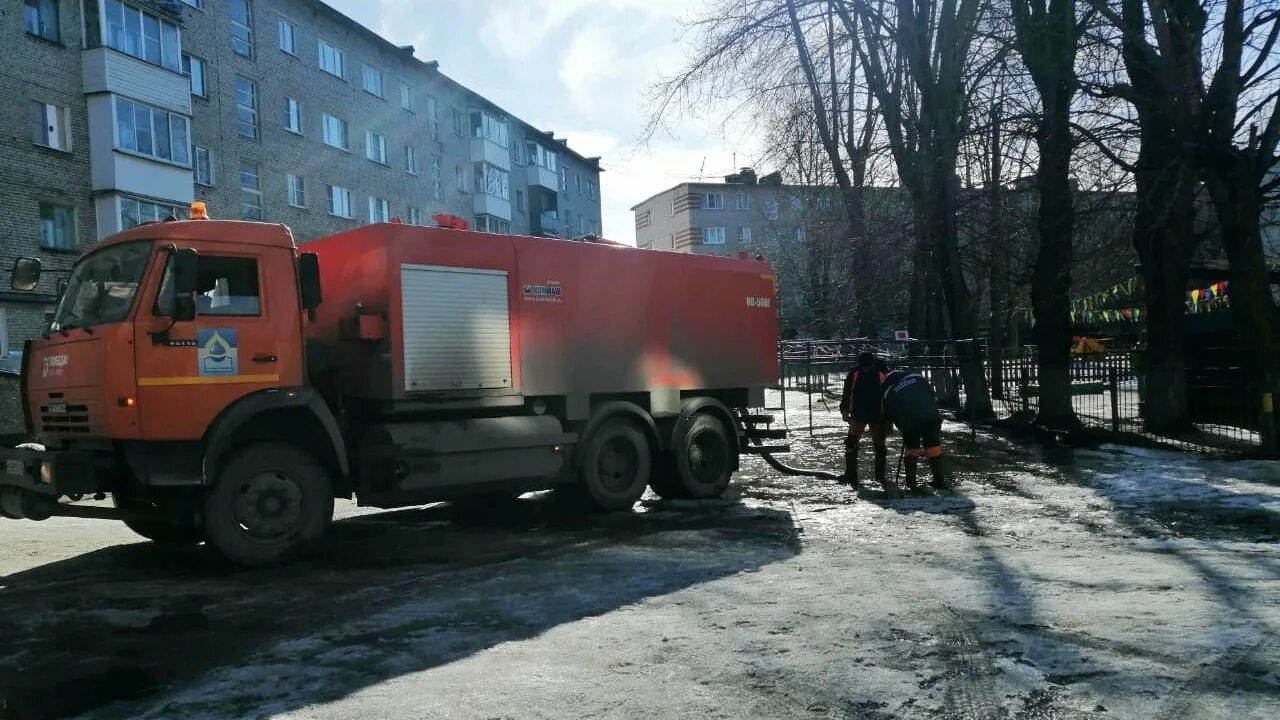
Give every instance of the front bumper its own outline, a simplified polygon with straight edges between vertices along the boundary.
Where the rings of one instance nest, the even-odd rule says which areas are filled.
[[[102,453],[57,450],[44,451],[22,448],[0,448],[0,489],[13,488],[36,493],[55,499],[63,495],[78,495],[91,494],[105,489],[108,474],[104,469]]]

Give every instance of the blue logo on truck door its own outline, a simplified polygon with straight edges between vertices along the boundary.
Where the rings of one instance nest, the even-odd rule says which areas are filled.
[[[196,338],[198,371],[199,376],[231,376],[238,375],[238,361],[237,330],[229,328],[211,328],[207,329],[198,329]]]

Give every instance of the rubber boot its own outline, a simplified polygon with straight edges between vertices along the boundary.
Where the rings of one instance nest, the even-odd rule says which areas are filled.
[[[946,475],[942,456],[934,457],[929,459],[932,478],[930,485],[934,488],[940,490],[946,490],[951,489],[951,484]]]
[[[874,449],[875,477],[877,483],[883,486],[886,484],[887,463],[887,448],[883,445],[877,445]]]
[[[858,471],[858,444],[857,440],[846,437],[844,442],[845,446],[845,471],[840,480],[841,484],[847,484],[856,490],[859,486]]]
[[[907,456],[904,463],[905,467],[905,479],[904,486],[908,492],[916,492],[918,489],[917,479],[918,457],[912,456]]]

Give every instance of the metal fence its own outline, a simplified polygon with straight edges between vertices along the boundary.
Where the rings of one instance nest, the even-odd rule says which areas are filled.
[[[1241,367],[1235,361],[1237,350],[1225,348],[1199,348],[1188,358],[1187,389],[1192,427],[1175,435],[1151,433],[1144,428],[1145,379],[1131,351],[1073,356],[1071,370],[1072,405],[1083,426],[1098,433],[1114,435],[1116,442],[1140,441],[1212,454],[1244,455],[1258,452],[1262,446],[1260,409],[1248,390]],[[956,346],[952,343],[880,342],[864,340],[835,341],[784,341],[779,347],[781,382],[787,389],[838,394],[845,374],[856,365],[857,354],[869,350],[881,356],[892,367],[907,367],[918,370],[932,381],[941,407],[959,413],[966,403]],[[1006,352],[998,373],[980,345],[971,349],[979,354],[997,419],[1033,423],[1039,406],[1038,366],[1034,346]]]

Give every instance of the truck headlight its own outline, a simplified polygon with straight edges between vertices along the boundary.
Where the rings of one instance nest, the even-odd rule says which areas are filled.
[[[52,463],[46,461],[42,461],[40,467],[40,478],[41,482],[48,485],[52,485],[54,480],[54,471]]]

